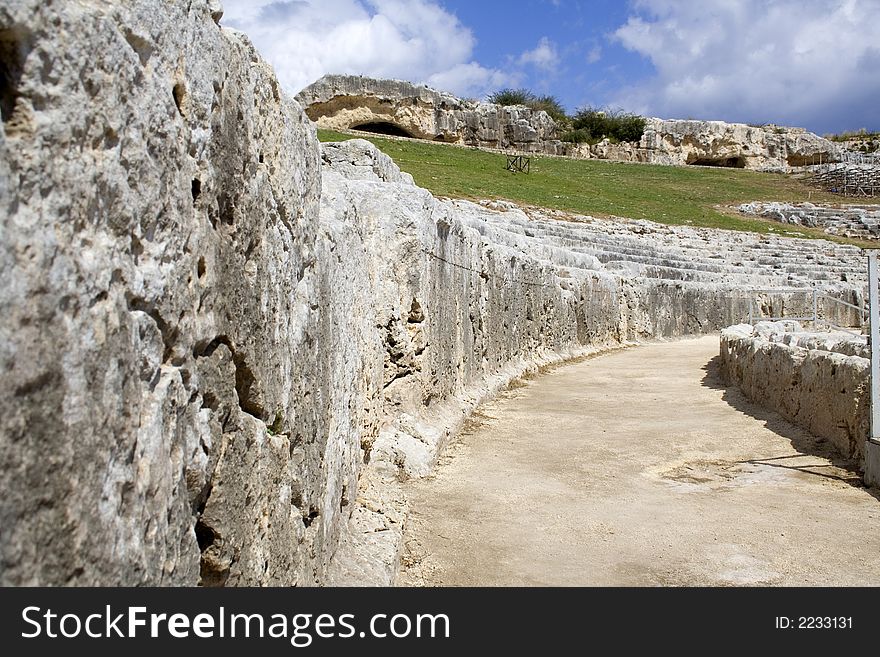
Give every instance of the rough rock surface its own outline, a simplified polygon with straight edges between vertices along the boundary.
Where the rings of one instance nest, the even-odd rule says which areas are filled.
[[[715,121],[648,119],[642,139],[638,142],[611,143],[608,139],[597,144],[572,146],[566,153],[577,157],[628,161],[680,166],[691,165],[738,168],[771,172],[785,172],[795,167],[801,167],[822,162],[835,162],[840,160],[843,150],[839,145],[799,128],[787,128],[770,125],[760,127]]]
[[[825,234],[869,240],[880,240],[880,210],[876,207],[851,205],[829,206],[806,203],[794,205],[786,203],[767,203],[756,202],[740,205],[738,209],[743,214],[767,218],[787,224],[824,228]]]
[[[763,322],[756,325],[737,325],[724,330],[721,339],[721,371],[729,384],[738,386],[749,399],[777,412],[790,421],[831,442],[844,457],[864,461],[864,445],[869,433],[870,388],[869,383],[870,361],[865,357],[867,349],[864,340],[845,334],[804,332],[796,322]]]
[[[450,94],[402,81],[328,74],[302,91],[296,98],[321,128],[344,130],[363,128],[373,131],[389,130],[392,134],[481,147],[507,149],[590,158],[643,162],[668,165],[697,165],[735,167],[764,171],[782,171],[815,163],[839,161],[843,150],[841,146],[799,128],[786,128],[770,125],[758,127],[714,121],[648,119],[644,135],[638,143],[612,143],[606,140],[593,145],[561,143],[556,123],[544,112],[535,112],[525,107],[507,107],[462,100]]]
[[[731,166],[762,171],[782,171],[815,163],[821,158],[824,162],[840,160],[842,150],[839,146],[804,129],[781,127],[770,125],[758,127],[714,121],[668,120],[650,119],[640,146],[652,152],[650,162],[661,164],[675,164],[719,166]]]
[[[0,36],[9,67],[2,81],[0,149],[0,367],[0,584],[300,585],[387,581],[393,572],[406,505],[394,481],[426,473],[446,439],[478,401],[529,367],[628,341],[707,332],[738,322],[748,313],[746,286],[815,285],[850,296],[863,294],[858,249],[826,243],[662,226],[648,222],[600,221],[494,203],[479,204],[435,199],[365,141],[319,147],[311,123],[243,36],[217,26],[221,11],[214,1],[52,4],[25,0],[0,6]]]
[[[306,109],[307,113],[321,128],[343,130],[362,128],[423,139],[500,149],[508,149],[555,154],[561,152],[562,144],[556,140],[556,124],[545,112],[532,110],[523,106],[502,107],[494,104],[463,100],[444,92],[398,80],[381,80],[357,76],[327,75],[298,93],[297,99]]]
[[[54,3],[20,0],[0,6],[0,27],[5,55],[14,54],[15,76],[3,78],[4,113],[0,150],[0,201],[2,220],[0,310],[0,487],[4,491],[0,509],[0,580],[4,584],[306,584],[319,582],[335,545],[341,498],[353,487],[357,450],[338,440],[332,395],[353,406],[361,403],[356,394],[331,385],[338,353],[313,347],[342,337],[328,316],[313,311],[334,288],[316,253],[320,166],[315,131],[298,106],[282,95],[273,73],[243,35],[219,28],[216,2]]]

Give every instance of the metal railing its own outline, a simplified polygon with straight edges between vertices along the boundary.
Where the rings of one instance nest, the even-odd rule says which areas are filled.
[[[866,153],[850,151],[844,151],[841,156],[841,162],[853,164],[875,166],[880,165],[880,153]]]
[[[823,326],[830,330],[842,331],[855,335],[861,335],[867,323],[868,312],[866,308],[840,299],[817,289],[807,288],[781,288],[779,289],[760,289],[752,290],[749,300],[749,324],[753,324],[757,321],[785,321],[812,322],[815,328]],[[763,304],[758,303],[757,295],[793,295],[797,294],[806,295],[812,313],[802,316],[785,316],[784,311],[784,301],[782,305],[783,312],[781,316],[765,316],[759,313]],[[852,331],[853,326],[843,327],[828,319],[820,316],[820,302],[829,302],[857,312],[859,317],[858,324],[858,333]],[[773,303],[771,301],[770,305],[772,310]]]

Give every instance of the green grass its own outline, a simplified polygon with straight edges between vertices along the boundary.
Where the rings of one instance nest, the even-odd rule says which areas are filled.
[[[840,203],[846,199],[817,190],[790,176],[733,169],[696,168],[634,164],[549,157],[531,157],[531,174],[515,174],[505,170],[506,158],[500,154],[427,142],[399,141],[364,135],[414,178],[416,183],[438,196],[473,199],[506,199],[517,203],[600,217],[614,216],[649,220],[672,225],[687,225],[811,238],[822,238],[862,245],[859,241],[828,237],[821,230],[789,226],[768,220],[743,218],[725,207],[753,201]],[[319,138],[325,142],[352,139],[351,135],[319,129]]]

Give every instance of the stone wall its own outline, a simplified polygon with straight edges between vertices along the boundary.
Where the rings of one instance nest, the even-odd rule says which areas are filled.
[[[828,439],[843,456],[863,463],[865,442],[869,431],[870,386],[869,381],[870,364],[864,340],[854,339],[848,334],[827,334],[806,333],[794,322],[764,323],[755,326],[739,325],[723,330],[721,340],[721,371],[728,384],[737,386],[751,400],[777,412],[791,422],[806,429],[816,436]]]
[[[10,65],[4,79],[0,144],[0,360],[4,374],[0,382],[0,583],[60,585],[316,585],[330,583],[387,582],[393,570],[406,506],[394,482],[426,473],[445,441],[476,403],[530,367],[627,342],[706,332],[740,321],[749,307],[743,285],[805,284],[859,294],[857,249],[830,244],[549,214],[502,204],[437,200],[365,141],[319,147],[312,124],[242,34],[219,27],[220,9],[214,1],[51,4],[30,0],[0,7],[0,36]]]
[[[0,357],[4,374],[0,382],[0,525],[0,580],[4,584],[286,584],[319,582],[334,547],[344,485],[354,486],[355,457],[332,443],[335,417],[327,403],[336,353],[314,347],[338,330],[313,310],[336,289],[317,259],[320,164],[314,129],[297,105],[282,95],[274,74],[243,35],[219,28],[220,9],[214,2],[48,3],[33,0],[0,6],[0,27],[8,51],[17,54],[17,76],[4,79],[6,98],[16,97],[0,136],[0,204],[2,208]]]

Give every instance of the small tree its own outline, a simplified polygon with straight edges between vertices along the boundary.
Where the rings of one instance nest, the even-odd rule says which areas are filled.
[[[560,101],[552,95],[545,95],[539,96],[527,89],[511,89],[507,88],[491,94],[487,98],[488,102],[504,106],[521,105],[528,107],[534,111],[545,111],[556,123],[562,129],[569,127],[570,119]]]
[[[603,110],[591,107],[586,107],[577,111],[572,120],[572,132],[563,136],[563,140],[581,142],[586,141],[594,144],[604,138],[619,142],[635,142],[640,141],[647,123],[644,117],[617,110]],[[590,136],[584,138],[585,134]]]
[[[575,130],[583,131],[590,135],[590,138],[594,138],[598,140],[608,135],[609,127],[605,111],[589,107],[578,109],[572,120],[572,128]]]
[[[616,136],[620,141],[629,142],[637,142],[641,140],[645,130],[647,121],[644,117],[633,114],[625,113],[616,117],[617,124],[616,127]]]
[[[530,103],[534,103],[537,99],[534,93],[526,89],[515,89],[505,88],[488,96],[488,102],[495,104],[504,106],[517,105],[521,105],[530,106]]]
[[[555,97],[551,95],[544,95],[536,98],[533,103],[527,105],[537,111],[545,111],[558,125],[566,125],[570,121],[564,108],[559,100]]]

